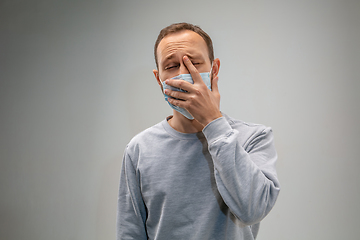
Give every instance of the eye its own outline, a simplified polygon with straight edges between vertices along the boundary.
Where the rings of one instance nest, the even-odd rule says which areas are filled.
[[[165,67],[165,70],[170,70],[178,67],[178,65],[172,65]]]
[[[192,62],[192,64],[196,67],[198,67],[198,65],[201,65],[201,62]]]

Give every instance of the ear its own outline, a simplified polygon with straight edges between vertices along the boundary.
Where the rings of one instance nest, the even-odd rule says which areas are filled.
[[[162,87],[162,86],[159,76],[159,71],[155,69],[154,68],[153,73],[160,87]]]
[[[212,78],[214,78],[218,76],[220,65],[220,61],[217,57],[215,60],[214,58],[212,69]]]

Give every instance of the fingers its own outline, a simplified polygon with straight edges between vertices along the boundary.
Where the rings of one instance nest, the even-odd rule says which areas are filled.
[[[188,96],[188,94],[184,92],[177,91],[173,91],[168,89],[166,89],[165,88],[164,93],[174,99],[179,99],[177,100],[183,101],[187,100]]]
[[[187,106],[185,101],[177,99],[172,98],[168,98],[169,103],[173,104],[173,105],[183,108],[187,109],[186,108]]]
[[[194,83],[201,82],[203,82],[200,80],[202,80],[200,75],[197,69],[192,63],[188,57],[188,56],[185,55],[183,58],[183,61],[185,65],[189,71],[189,72],[191,75],[194,82]]]
[[[187,96],[186,93],[177,91],[173,91],[168,89],[165,89],[164,92],[169,98],[166,100],[170,103],[174,105],[179,107],[186,108],[186,100]]]
[[[169,85],[170,86],[184,90],[189,92],[192,88],[192,84],[188,82],[183,80],[173,79],[167,79],[166,81],[165,79],[165,84]]]

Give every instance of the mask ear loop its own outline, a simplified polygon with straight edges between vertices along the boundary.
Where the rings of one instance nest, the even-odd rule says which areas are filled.
[[[163,88],[164,84],[164,83],[161,79],[159,75],[159,79],[161,84],[161,89],[163,93],[164,94],[165,94],[164,91],[164,86]]]
[[[159,74],[160,73],[157,73],[157,77],[158,77],[161,83],[162,85],[163,83],[163,82],[160,77]]]
[[[211,68],[209,73],[210,77],[210,84],[212,90],[212,85],[213,75],[213,71],[212,73],[213,69],[213,63],[212,61]]]

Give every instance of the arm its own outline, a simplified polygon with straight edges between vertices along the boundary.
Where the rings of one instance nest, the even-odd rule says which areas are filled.
[[[262,220],[270,211],[274,205],[280,190],[276,174],[275,165],[277,157],[273,142],[273,136],[270,128],[265,128],[255,133],[246,140],[245,144],[240,143],[239,138],[239,132],[231,127],[225,118],[221,117],[213,121],[204,128],[203,132],[208,142],[208,149],[213,159],[214,165],[215,177],[218,189],[224,201],[235,216],[242,222],[248,225],[254,224]]]
[[[218,189],[224,201],[236,217],[245,224],[251,225],[260,221],[267,215],[274,205],[280,190],[276,174],[275,165],[277,157],[273,142],[273,136],[270,128],[265,128],[261,131],[254,134],[244,144],[240,142],[240,136],[243,137],[237,130],[233,129],[222,115],[219,109],[220,96],[217,83],[218,79],[217,76],[220,62],[217,58],[214,65],[215,72],[212,82],[212,91],[208,90],[195,66],[184,56],[183,61],[193,78],[194,85],[182,80],[166,80],[166,84],[185,90],[186,92],[167,91],[166,94],[172,97],[169,102],[180,107],[187,109],[190,113],[200,124],[204,126],[203,133],[207,139],[209,151],[213,158],[215,170],[215,177]]]
[[[118,202],[117,219],[117,240],[136,240],[147,239],[146,229],[145,225],[146,217],[146,209],[144,203],[142,199],[141,194],[139,183],[139,179],[132,162],[130,157],[125,150],[120,177],[120,182]]]

